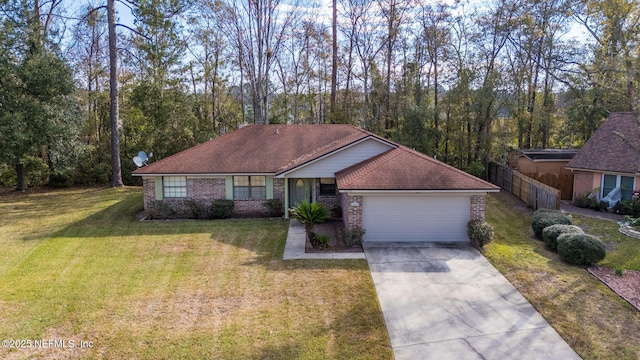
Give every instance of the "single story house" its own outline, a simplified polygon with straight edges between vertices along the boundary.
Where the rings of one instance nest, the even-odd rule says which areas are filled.
[[[566,168],[574,173],[574,197],[599,189],[598,195],[603,198],[612,190],[617,187],[621,187],[622,200],[632,199],[634,189],[640,187],[639,179],[640,173],[640,130],[633,113],[612,113],[598,128],[579,151],[567,165]]]
[[[514,168],[524,175],[534,179],[561,191],[561,196],[562,200],[571,200],[573,196],[573,173],[565,167],[569,162],[577,153],[578,149],[521,149],[511,151],[508,155],[508,163],[509,167]]]
[[[266,210],[263,204],[270,199],[280,199],[286,210],[303,200],[321,203],[329,209],[339,206],[342,210],[344,224],[346,228],[363,227],[366,231],[364,241],[437,241],[446,242],[467,241],[466,226],[470,219],[484,219],[486,193],[500,190],[496,186],[418,152],[351,125],[324,124],[320,125],[249,125],[136,170],[134,175],[143,177],[145,211],[153,211],[155,203],[160,202],[179,207],[188,199],[208,201],[215,199],[233,200],[235,204],[234,213],[241,215],[265,215]]]

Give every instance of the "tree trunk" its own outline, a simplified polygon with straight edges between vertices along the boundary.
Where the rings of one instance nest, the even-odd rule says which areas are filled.
[[[27,189],[26,175],[24,165],[24,163],[18,163],[16,166],[16,172],[18,181],[17,188],[18,191],[26,191]]]
[[[336,123],[336,102],[337,80],[338,55],[337,34],[337,0],[333,0],[333,4],[332,35],[332,71],[331,86],[330,103],[331,123]]]
[[[111,131],[111,153],[112,179],[111,183],[112,187],[122,187],[123,185],[121,170],[119,135],[120,130],[119,126],[118,91],[117,74],[117,55],[115,21],[115,0],[107,0],[108,23],[109,45],[110,71],[110,109]]]

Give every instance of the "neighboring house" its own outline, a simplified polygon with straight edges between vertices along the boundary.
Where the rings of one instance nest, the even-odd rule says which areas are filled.
[[[466,226],[470,219],[484,219],[486,193],[500,190],[496,186],[420,153],[353,126],[352,125],[250,125],[242,128],[136,170],[134,175],[143,177],[145,210],[152,213],[159,202],[180,208],[189,199],[208,201],[215,199],[229,199],[235,202],[234,214],[256,216],[266,215],[265,200],[280,199],[287,210],[303,200],[321,203],[329,209],[341,206],[345,228],[362,227],[366,230],[365,241],[467,241]]]
[[[523,149],[511,151],[508,156],[508,163],[509,167],[514,168],[524,175],[534,179],[561,191],[561,196],[562,200],[571,200],[573,195],[573,173],[569,170],[565,168],[568,163],[577,153],[578,149]]]
[[[602,198],[615,188],[620,186],[623,200],[632,199],[633,190],[640,186],[639,180],[640,170],[640,135],[639,126],[632,113],[612,113],[597,129],[585,144],[565,167],[574,173],[574,196],[584,194],[599,188],[598,195]]]

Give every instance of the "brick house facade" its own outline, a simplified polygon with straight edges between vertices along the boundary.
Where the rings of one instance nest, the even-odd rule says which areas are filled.
[[[311,201],[322,204],[329,210],[340,207],[345,228],[349,229],[366,227],[365,241],[466,241],[466,225],[470,219],[484,219],[486,193],[499,191],[496,186],[423,154],[352,125],[249,125],[182,152],[142,167],[133,173],[143,178],[145,211],[153,217],[168,211],[175,217],[187,217],[201,213],[200,204],[207,205],[218,199],[234,202],[233,217],[254,217],[273,216],[268,206],[279,201],[284,218],[289,216],[288,209],[301,201]]]
[[[143,178],[144,206],[147,213],[152,217],[158,217],[166,214],[161,214],[169,206],[176,217],[189,217],[189,203],[195,201],[208,204],[217,199],[228,199],[227,178],[223,177],[186,177],[186,198],[164,198],[160,199],[157,178]],[[268,199],[234,199],[233,215],[240,217],[266,217],[271,216],[270,209],[265,205],[269,199],[278,199],[283,206],[282,210],[284,214],[285,194],[285,179],[279,178],[274,178],[272,183],[273,195]],[[320,193],[319,179],[316,179],[317,186],[314,187],[315,193],[314,197],[315,201],[323,205],[331,212],[335,207],[340,207],[340,198],[337,194],[332,196]],[[158,206],[159,200],[164,205]]]

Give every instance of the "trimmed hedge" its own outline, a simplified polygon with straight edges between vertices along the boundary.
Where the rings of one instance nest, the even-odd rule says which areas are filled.
[[[604,244],[597,237],[586,234],[572,234],[566,233],[559,236],[557,240],[557,245],[558,253],[563,260],[572,265],[582,265],[589,266],[598,262],[606,257],[606,250]]]
[[[492,241],[494,236],[494,231],[492,225],[487,223],[482,220],[470,220],[467,225],[467,234],[472,245],[482,252],[484,246]]]
[[[556,224],[547,227],[543,229],[542,236],[548,247],[553,251],[557,251],[557,240],[559,236],[566,233],[577,234],[584,234],[584,231],[580,227],[573,225],[560,224]]]
[[[572,221],[570,217],[558,210],[540,209],[535,211],[532,220],[532,228],[537,238],[542,240],[542,232],[546,227],[557,224],[561,224],[572,225]]]
[[[230,217],[233,211],[235,203],[233,200],[216,199],[212,201],[210,212],[211,210],[211,218],[216,219],[225,219]]]

